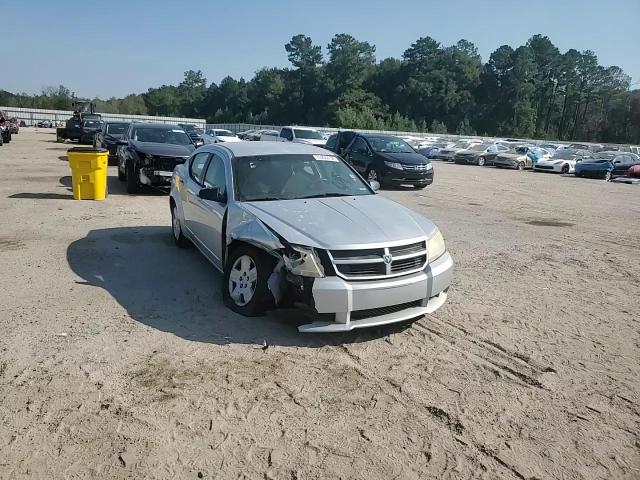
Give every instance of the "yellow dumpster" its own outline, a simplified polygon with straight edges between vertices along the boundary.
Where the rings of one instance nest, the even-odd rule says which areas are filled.
[[[85,147],[76,147],[68,150],[67,153],[69,164],[72,171],[73,198],[77,200],[84,200],[88,199],[97,200],[105,200],[107,193],[107,179],[108,151],[105,149],[100,149]]]

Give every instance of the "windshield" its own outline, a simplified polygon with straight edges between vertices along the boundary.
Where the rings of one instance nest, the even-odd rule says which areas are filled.
[[[490,145],[477,144],[470,147],[469,150],[479,152],[484,151],[492,145]]]
[[[214,130],[213,133],[215,136],[224,137],[235,137],[235,133],[234,135],[231,131],[225,130]]]
[[[106,133],[113,134],[123,134],[126,129],[129,125],[126,123],[112,123],[107,125],[107,128]]]
[[[101,122],[97,121],[85,121],[84,124],[85,127],[90,128],[100,128],[101,126]]]
[[[367,195],[372,194],[370,187],[349,167],[335,155],[280,154],[261,156],[241,157],[236,159],[233,166],[236,200],[243,201],[289,200],[294,199]]]
[[[303,139],[324,140],[324,138],[319,132],[312,130],[304,130],[294,129],[294,133],[296,138]]]
[[[163,143],[181,145],[188,145],[192,144],[190,137],[182,130],[169,128],[165,129],[159,128],[153,128],[137,127],[133,133],[133,139],[142,142],[159,143]]]
[[[382,153],[414,153],[414,150],[403,140],[397,137],[389,136],[367,136],[366,138],[374,151]]]
[[[516,153],[523,154],[527,153],[530,147],[522,146],[514,149]]]

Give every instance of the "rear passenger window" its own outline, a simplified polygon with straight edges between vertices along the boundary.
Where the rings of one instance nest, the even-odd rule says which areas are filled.
[[[190,174],[193,180],[199,184],[203,184],[202,179],[204,171],[209,155],[210,154],[206,152],[202,152],[197,154],[192,158],[190,166]]]

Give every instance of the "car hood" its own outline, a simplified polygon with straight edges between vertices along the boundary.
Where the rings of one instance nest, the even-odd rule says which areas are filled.
[[[429,163],[424,156],[416,152],[412,153],[397,153],[379,152],[375,152],[385,160],[404,164],[422,164]]]
[[[136,150],[142,153],[157,156],[188,157],[195,150],[195,146],[191,145],[178,145],[162,143],[143,142],[137,141],[130,141]]]
[[[432,235],[438,229],[432,222],[411,210],[380,195],[366,195],[362,196],[258,202],[246,202],[239,205],[291,243],[325,249],[340,249],[359,248],[392,242],[424,238]]]
[[[321,146],[321,147],[325,145],[326,144],[326,140],[320,139],[296,139],[295,143],[308,144],[308,145]]]

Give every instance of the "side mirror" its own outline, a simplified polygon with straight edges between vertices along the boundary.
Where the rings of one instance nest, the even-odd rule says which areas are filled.
[[[203,188],[199,191],[198,195],[200,199],[213,201],[219,203],[226,203],[226,194],[221,193],[217,187],[213,187],[211,188]]]
[[[372,189],[376,192],[380,189],[380,184],[378,181],[374,180],[373,180],[369,182],[369,183]]]

